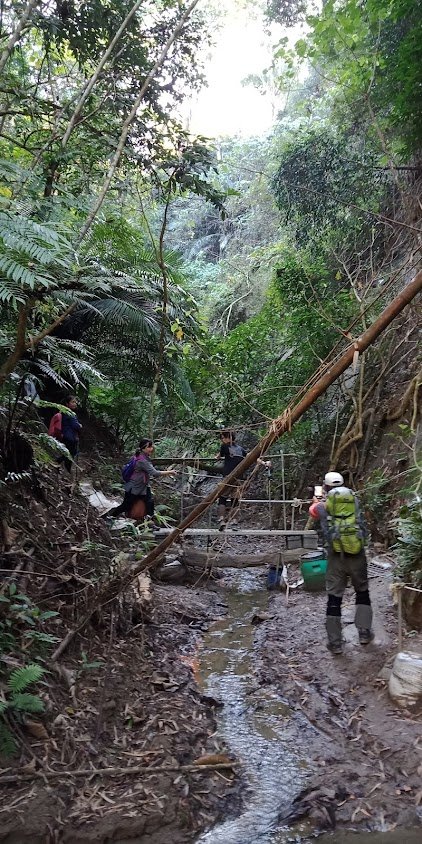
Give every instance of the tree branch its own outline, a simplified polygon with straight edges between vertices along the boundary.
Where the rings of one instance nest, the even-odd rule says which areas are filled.
[[[0,57],[0,73],[2,72],[10,56],[15,45],[19,40],[23,30],[36,6],[39,4],[39,0],[29,0],[29,1],[20,19],[16,28],[12,33]]]
[[[192,0],[175,28],[167,40],[157,60],[145,79],[131,109],[124,122],[118,144],[102,188],[94,206],[80,232],[77,242],[77,246],[79,246],[90,229],[102,205],[120,161],[130,128],[137,114],[138,109],[149,87],[157,72],[163,64],[170,49],[199,0]]]
[[[13,371],[27,350],[32,349],[39,345],[43,339],[54,331],[76,307],[76,302],[71,305],[56,319],[36,336],[26,339],[26,333],[28,318],[31,311],[36,301],[32,299],[23,306],[19,312],[17,334],[14,349],[0,369],[0,386],[4,383]]]

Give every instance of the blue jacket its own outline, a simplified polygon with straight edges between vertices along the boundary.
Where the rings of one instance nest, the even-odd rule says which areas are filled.
[[[66,413],[62,413],[62,434],[63,440],[72,443],[78,442],[79,438],[79,431],[81,430],[82,426],[75,415],[68,414]]]

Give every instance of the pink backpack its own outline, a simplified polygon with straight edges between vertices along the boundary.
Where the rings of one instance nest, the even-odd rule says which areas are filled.
[[[48,431],[48,435],[62,441],[62,416],[61,412],[58,412],[51,418]]]

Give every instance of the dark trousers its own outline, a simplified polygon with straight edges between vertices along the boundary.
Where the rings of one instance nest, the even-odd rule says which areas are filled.
[[[68,450],[72,458],[75,460],[78,455],[79,451],[79,443],[76,441],[72,441],[64,439],[63,444]],[[58,463],[63,463],[65,467],[70,474],[72,465],[72,460],[63,455],[58,458]]]
[[[132,507],[136,501],[141,500],[145,501],[146,507],[146,515],[152,517],[154,514],[154,500],[151,491],[148,487],[146,493],[143,495],[136,495],[130,492],[125,492],[124,498],[122,503],[116,507],[108,511],[107,515],[118,517],[124,513],[129,513]]]
[[[340,617],[342,599],[349,577],[355,590],[356,596],[356,606],[371,606],[369,591],[366,555],[364,548],[359,554],[353,555],[328,550],[328,561],[326,577],[326,589],[328,596],[327,615]]]
[[[239,506],[239,499],[241,495],[241,487],[244,482],[240,479],[236,480],[224,490],[224,495],[220,495],[218,500],[218,504],[226,507],[226,509],[231,509],[236,510]]]

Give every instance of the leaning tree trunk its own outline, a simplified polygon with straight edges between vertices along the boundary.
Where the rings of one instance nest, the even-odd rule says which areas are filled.
[[[385,308],[376,321],[341,354],[335,362],[328,361],[314,382],[298,402],[289,406],[283,413],[272,422],[269,431],[233,471],[205,497],[201,503],[157,546],[142,559],[124,573],[110,580],[102,587],[78,625],[65,636],[53,655],[53,660],[57,660],[79,630],[83,629],[99,606],[103,606],[116,598],[142,570],[156,568],[165,551],[214,503],[221,494],[267,451],[274,442],[292,427],[339,376],[352,364],[353,360],[376,340],[393,320],[414,298],[422,289],[422,272],[421,270],[396,298]]]

